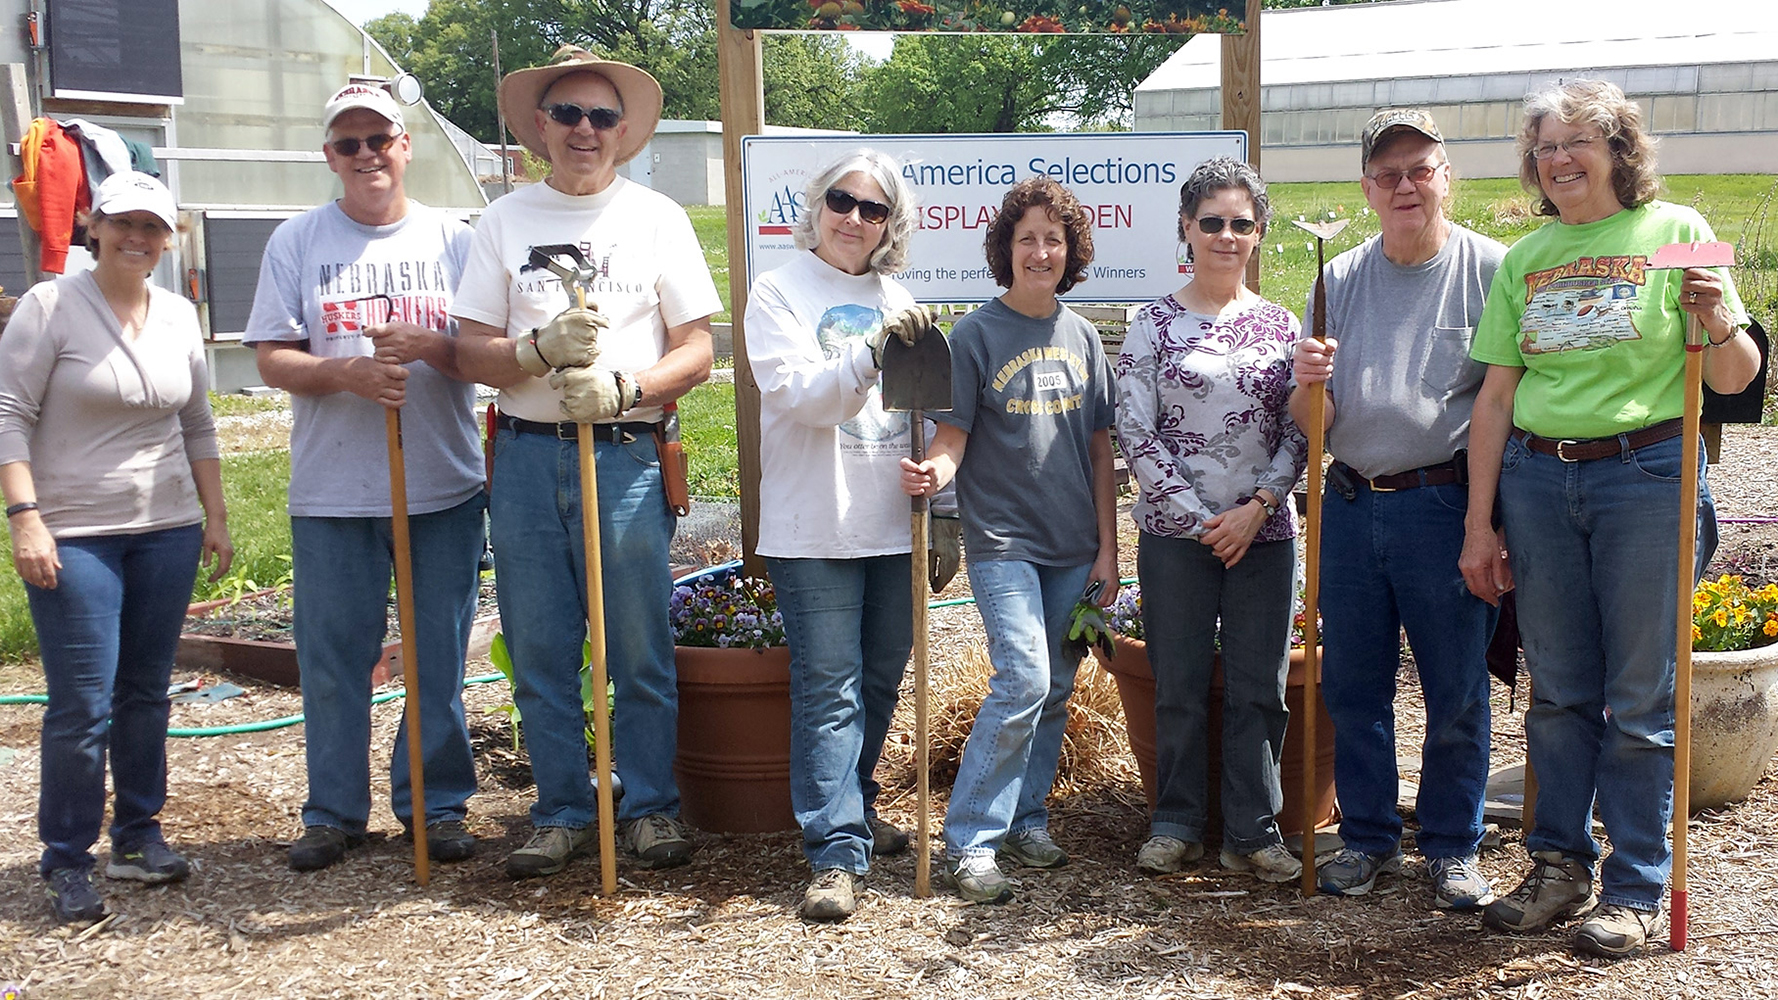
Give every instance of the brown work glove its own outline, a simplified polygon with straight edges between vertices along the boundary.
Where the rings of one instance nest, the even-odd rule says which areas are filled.
[[[609,319],[593,308],[566,310],[521,340],[516,350],[517,361],[524,370],[535,377],[545,377],[554,369],[586,367],[592,365],[599,355],[598,338],[609,326]]]
[[[891,335],[910,346],[934,329],[934,313],[925,306],[916,305],[893,311],[884,316],[880,327],[866,338],[871,349],[873,365],[881,371],[883,345]]]
[[[563,392],[560,408],[575,423],[592,423],[608,421],[633,407],[636,401],[635,382],[627,373],[602,369],[581,367],[560,369],[549,376],[550,386]]]

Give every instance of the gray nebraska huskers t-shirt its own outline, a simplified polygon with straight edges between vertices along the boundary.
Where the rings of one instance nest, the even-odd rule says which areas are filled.
[[[267,244],[244,342],[300,341],[314,356],[336,358],[374,354],[363,328],[393,318],[456,335],[447,313],[466,261],[471,231],[465,223],[411,200],[406,218],[389,226],[366,226],[353,221],[333,202],[281,223]],[[350,517],[389,516],[391,508],[384,407],[354,394],[341,392],[318,397],[293,395],[289,513],[293,516]],[[422,361],[409,365],[402,429],[410,513],[429,513],[451,508],[473,497],[484,485],[482,449],[473,414],[474,385],[449,379]]]

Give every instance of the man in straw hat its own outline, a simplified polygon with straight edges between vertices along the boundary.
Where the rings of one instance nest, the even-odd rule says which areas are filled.
[[[302,812],[305,834],[289,848],[288,863],[299,872],[327,867],[364,840],[369,812],[370,674],[382,655],[393,548],[385,407],[402,410],[417,628],[426,830],[430,857],[446,862],[470,857],[476,844],[463,822],[477,779],[461,698],[465,652],[475,609],[486,497],[471,384],[457,378],[448,309],[468,255],[470,230],[462,221],[407,199],[402,180],[413,153],[399,105],[380,87],[356,82],[337,92],[323,108],[324,156],[343,186],[343,197],[280,224],[268,242],[244,342],[255,345],[261,378],[293,396],[289,504],[292,526],[296,642],[305,715],[309,793]],[[405,719],[391,758],[391,809],[411,831],[413,821]]]
[[[618,814],[620,841],[647,868],[684,864],[692,849],[676,817],[680,803],[673,775],[677,714],[667,548],[676,523],[665,496],[654,431],[663,408],[707,378],[712,360],[709,318],[721,305],[687,215],[670,199],[618,176],[616,170],[647,145],[658,122],[663,92],[649,73],[564,45],[545,66],[513,71],[499,85],[499,102],[509,127],[527,149],[550,162],[549,177],[491,203],[476,228],[467,273],[451,310],[463,326],[463,362],[479,381],[501,388],[490,515],[500,605],[538,797],[531,811],[534,835],[506,860],[509,877],[550,875],[596,843],[594,793],[589,777],[580,678],[587,623],[576,435],[589,423],[594,433],[604,594],[608,665],[615,685],[614,747],[624,794]],[[596,274],[584,311],[558,277],[533,263],[532,251],[570,256],[576,247]]]
[[[1363,896],[1381,873],[1397,873],[1401,863],[1393,702],[1404,626],[1420,678],[1427,718],[1417,810],[1419,851],[1428,861],[1436,907],[1474,909],[1493,900],[1493,890],[1474,862],[1483,833],[1482,808],[1489,761],[1490,722],[1486,657],[1497,611],[1468,592],[1457,564],[1464,540],[1469,416],[1486,367],[1469,359],[1468,348],[1491,281],[1506,247],[1453,223],[1445,215],[1452,173],[1438,126],[1424,110],[1391,108],[1374,115],[1361,134],[1362,189],[1382,233],[1329,262],[1326,277],[1326,344],[1305,337],[1295,352],[1292,416],[1307,425],[1307,384],[1326,380],[1326,426],[1333,463],[1323,510],[1321,598],[1325,643],[1324,693],[1336,734],[1336,773],[1345,849],[1318,870],[1322,892]],[[1314,321],[1312,293],[1305,325]]]

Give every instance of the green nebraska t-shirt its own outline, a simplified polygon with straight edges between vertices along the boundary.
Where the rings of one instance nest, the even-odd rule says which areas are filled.
[[[1612,436],[1680,416],[1683,408],[1683,351],[1685,315],[1678,305],[1682,270],[1649,270],[1647,263],[1659,248],[1670,243],[1714,241],[1714,233],[1699,213],[1688,207],[1655,201],[1596,222],[1574,225],[1553,222],[1523,238],[1509,250],[1496,273],[1471,347],[1471,357],[1483,363],[1525,368],[1514,399],[1514,424],[1541,437],[1584,438]],[[1725,303],[1743,326],[1748,319],[1730,276],[1724,271]]]

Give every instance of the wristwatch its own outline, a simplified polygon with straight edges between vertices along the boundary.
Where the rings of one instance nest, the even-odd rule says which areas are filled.
[[[1259,502],[1265,510],[1268,517],[1277,514],[1281,506],[1280,502],[1275,499],[1268,502],[1266,494],[1256,492],[1249,497]]]

